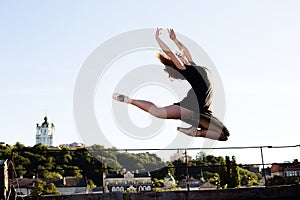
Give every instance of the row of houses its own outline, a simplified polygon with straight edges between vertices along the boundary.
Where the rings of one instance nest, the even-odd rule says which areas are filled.
[[[299,159],[295,159],[292,163],[288,162],[284,163],[273,163],[271,167],[271,175],[272,177],[277,176],[279,176],[287,178],[296,177],[300,177],[300,164],[298,160]]]
[[[153,184],[152,182],[150,173],[146,172],[147,173],[133,173],[129,171],[125,172],[127,173],[121,174],[104,174],[103,177],[103,182],[104,192],[119,192],[132,191],[139,192],[148,191],[152,191]]]
[[[37,180],[43,181],[47,183],[54,183],[60,193],[65,195],[79,193],[86,193],[93,192],[88,188],[87,182],[85,178],[80,178],[68,177],[52,179],[20,178],[16,178],[9,181],[8,176],[8,166],[7,160],[0,160],[0,199],[5,199],[9,189],[9,184],[14,186],[19,194],[30,195],[31,189]],[[139,192],[146,191],[151,191],[153,186],[150,173],[135,173],[128,171],[123,174],[104,174],[103,178],[103,186],[98,192],[114,192],[135,191]],[[296,177],[300,177],[300,163],[296,158],[293,162],[285,163],[273,163],[270,169],[271,177],[280,176],[285,178]],[[197,187],[214,188],[214,186],[198,180],[194,180],[190,179],[188,183],[197,185]],[[185,183],[182,182],[181,187],[184,187]]]
[[[35,179],[37,178],[15,178],[11,183],[15,188],[18,194],[23,195],[30,195],[31,191],[31,189],[38,180],[41,181],[45,182],[46,184],[53,183],[56,187],[58,191],[59,192],[63,195],[76,194],[83,193],[87,193],[90,191],[89,190],[86,179],[84,178],[64,177],[62,178],[52,178],[48,179],[42,178]]]

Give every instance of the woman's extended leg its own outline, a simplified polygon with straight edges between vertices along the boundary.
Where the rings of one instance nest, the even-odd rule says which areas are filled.
[[[164,107],[158,107],[153,103],[149,101],[142,100],[130,99],[129,97],[119,94],[113,94],[113,98],[118,101],[126,103],[131,104],[145,111],[158,118],[167,119],[185,119],[187,120],[192,119],[193,115],[193,111],[183,108],[177,105],[172,105]]]
[[[188,123],[194,125],[190,128],[178,128],[179,131],[187,135],[197,137],[204,137],[217,140],[226,141],[227,137],[222,130],[222,129],[205,119],[196,119],[193,111],[184,108],[177,105],[172,105],[164,107],[158,107],[151,102],[143,100],[139,100],[131,99],[129,97],[119,94],[113,94],[113,98],[118,101],[126,103],[131,104],[145,111],[158,118],[167,119],[180,119]],[[199,124],[199,122],[204,129],[198,130],[197,128]]]

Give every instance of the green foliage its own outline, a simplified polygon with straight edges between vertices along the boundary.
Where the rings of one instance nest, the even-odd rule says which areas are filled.
[[[231,171],[230,176],[231,180],[229,186],[232,188],[239,188],[241,184],[239,183],[241,183],[240,176],[238,169],[239,168],[236,162],[236,160],[234,156],[232,157],[231,166]]]
[[[295,177],[289,177],[287,178],[276,175],[272,177],[267,180],[269,186],[280,185],[285,185],[300,184],[300,182],[299,178]]]
[[[187,163],[179,160],[172,162],[163,162],[157,155],[148,152],[140,153],[135,153],[121,152],[114,148],[105,149],[102,145],[94,145],[86,149],[70,149],[64,145],[59,148],[50,148],[42,144],[38,144],[32,147],[26,147],[19,142],[12,146],[0,144],[0,153],[1,159],[10,159],[13,154],[14,160],[14,166],[17,173],[17,177],[32,178],[33,176],[41,178],[59,178],[68,176],[77,177],[85,177],[89,182],[90,187],[98,186],[102,185],[103,173],[114,173],[120,169],[126,168],[129,171],[134,171],[145,172],[150,171],[152,177],[155,185],[159,187],[163,185],[162,181],[169,170],[176,180],[181,180],[186,178],[187,169],[185,168],[188,166],[189,177],[195,178],[215,184],[219,187],[239,187],[240,184],[244,186],[251,186],[259,184],[259,174],[257,175],[237,165],[235,159],[230,160],[229,158],[218,157],[201,152],[197,154],[196,158]],[[10,166],[10,175],[12,169]]]
[[[247,186],[249,187],[254,186],[258,186],[259,184],[259,179],[258,174],[256,174],[240,167],[238,168],[241,180],[241,185],[243,186]]]
[[[52,194],[59,195],[62,193],[58,192],[58,191],[55,185],[53,184],[55,183],[50,183],[46,185],[44,189],[44,194],[47,195]]]
[[[90,189],[92,189],[96,188],[96,186],[92,180],[90,178],[88,181],[87,179],[87,184]]]
[[[204,152],[199,152],[197,155],[195,160],[192,160],[187,164],[191,167],[188,169],[189,173],[189,177],[195,178],[217,185],[217,187],[226,188],[236,188],[242,186],[240,185],[250,186],[259,184],[259,176],[254,173],[240,167],[237,163],[235,157],[232,157],[232,161],[227,155],[225,158],[221,157],[217,157],[212,155],[208,155]],[[173,163],[176,167],[175,178],[182,181],[186,176],[186,163],[179,161],[175,161]],[[247,176],[247,180],[244,180],[246,176]]]
[[[164,179],[160,179],[154,178],[153,181],[155,187],[164,187]]]
[[[224,188],[236,188],[240,187],[240,178],[239,169],[234,156],[233,158],[232,156],[232,162],[228,156],[226,156],[225,159],[225,168],[222,168],[221,173],[220,180],[221,178],[220,184],[221,182],[220,186]]]
[[[31,195],[35,196],[40,195],[42,195],[43,194],[44,188],[46,185],[46,183],[42,181],[37,181],[31,189]]]
[[[41,174],[43,178],[50,178],[48,179],[53,178],[62,178],[62,175],[56,172],[42,171]]]
[[[176,170],[172,169],[169,169],[166,167],[159,169],[151,172],[151,177],[153,178],[160,179],[164,179],[164,178],[169,171],[172,175],[174,175],[174,171]],[[169,167],[173,166],[171,164],[170,163]]]
[[[72,177],[81,178],[83,177],[81,173],[82,170],[78,167],[76,166],[72,166],[64,165],[64,167],[63,167],[65,171],[64,176],[67,177]]]
[[[173,162],[173,165],[175,169],[175,171],[174,175],[175,179],[180,180],[185,179],[186,177],[186,166],[187,166],[185,162],[180,160],[177,160]]]
[[[218,173],[214,173],[206,171],[205,173],[204,171],[204,179],[208,181],[207,182],[214,184],[218,186],[220,185],[219,180],[220,182],[220,175]]]
[[[12,146],[0,144],[0,151],[1,159],[8,159],[10,160],[13,155],[15,169],[17,173],[16,177],[32,178],[33,176],[41,178],[59,178],[68,176],[80,178],[80,177],[84,177],[93,182],[92,188],[95,185],[102,185],[102,176],[103,172],[108,173],[114,173],[119,169],[125,168],[130,171],[140,170],[140,172],[149,171],[156,168],[160,169],[166,165],[157,155],[148,153],[149,152],[134,154],[118,152],[116,148],[103,149],[105,148],[100,145],[94,145],[86,149],[70,149],[66,146],[62,146],[59,148],[51,148],[41,144],[38,144],[32,147],[27,147],[20,143],[17,143]],[[13,169],[10,165],[10,175]]]
[[[163,192],[176,191],[180,191],[183,189],[179,187],[174,187],[172,188],[153,188],[152,191],[157,192]]]
[[[31,195],[34,196],[46,195],[53,194],[58,195],[60,194],[57,190],[56,186],[52,183],[48,184],[46,182],[38,180],[31,189]]]

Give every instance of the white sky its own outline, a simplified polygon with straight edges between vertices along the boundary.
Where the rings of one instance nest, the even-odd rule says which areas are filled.
[[[25,1],[0,1],[0,121],[0,141],[14,145],[17,141],[30,146],[35,144],[35,123],[42,123],[45,113],[56,126],[56,144],[80,142],[80,137],[76,131],[73,116],[73,90],[79,70],[91,52],[108,39],[118,34],[136,29],[162,27],[171,27],[195,41],[203,48],[214,63],[222,79],[226,97],[226,110],[224,122],[232,132],[228,142],[218,142],[215,147],[282,145],[300,145],[300,138],[298,129],[300,106],[300,81],[298,77],[300,73],[300,61],[299,57],[300,47],[300,2],[296,0],[275,0],[179,1],[77,1],[73,0],[59,1],[40,1],[29,0]],[[265,162],[276,162],[291,161],[299,156],[300,148],[287,149],[264,149]],[[217,150],[210,153],[217,155],[236,155],[238,162],[245,163],[260,163],[260,150]],[[176,133],[177,122],[167,122],[166,128],[156,141],[140,141],[140,145],[151,148],[156,145],[166,145],[158,141],[169,141]],[[174,102],[171,94],[164,96],[138,91],[137,95],[147,98],[160,104],[170,104]],[[130,114],[146,121],[148,115],[134,109]],[[203,139],[198,137],[190,147],[201,147]],[[103,92],[109,100],[113,89],[109,87]],[[96,114],[101,115],[101,105],[95,103]],[[127,140],[116,140],[117,147],[121,147]],[[114,124],[105,124],[114,131],[118,131]],[[113,71],[107,78],[114,78]],[[100,100],[97,94],[94,99]],[[109,101],[106,106],[112,106]]]

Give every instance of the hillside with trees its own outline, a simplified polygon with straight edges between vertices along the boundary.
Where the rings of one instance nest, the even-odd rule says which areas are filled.
[[[150,171],[153,180],[157,183],[164,178],[168,171],[174,176],[176,180],[182,180],[186,178],[187,170],[190,178],[194,178],[209,182],[223,188],[233,188],[243,186],[249,186],[258,185],[261,175],[251,172],[237,164],[235,157],[216,157],[212,155],[207,155],[203,152],[199,152],[196,157],[187,163],[183,161],[179,160],[171,162],[165,162],[155,154],[147,152],[141,153],[131,153],[118,151],[115,147],[107,149],[100,145],[94,145],[87,148],[75,149],[71,149],[65,146],[61,146],[58,148],[51,148],[41,144],[38,144],[32,147],[27,147],[20,143],[11,146],[0,144],[0,159],[7,159],[15,165],[9,165],[9,174],[18,177],[30,178],[34,177],[45,178],[80,177],[86,178],[89,183],[101,186],[103,178],[103,173],[115,173],[124,168],[131,171],[139,170],[139,172]],[[154,171],[149,170],[158,169]]]

